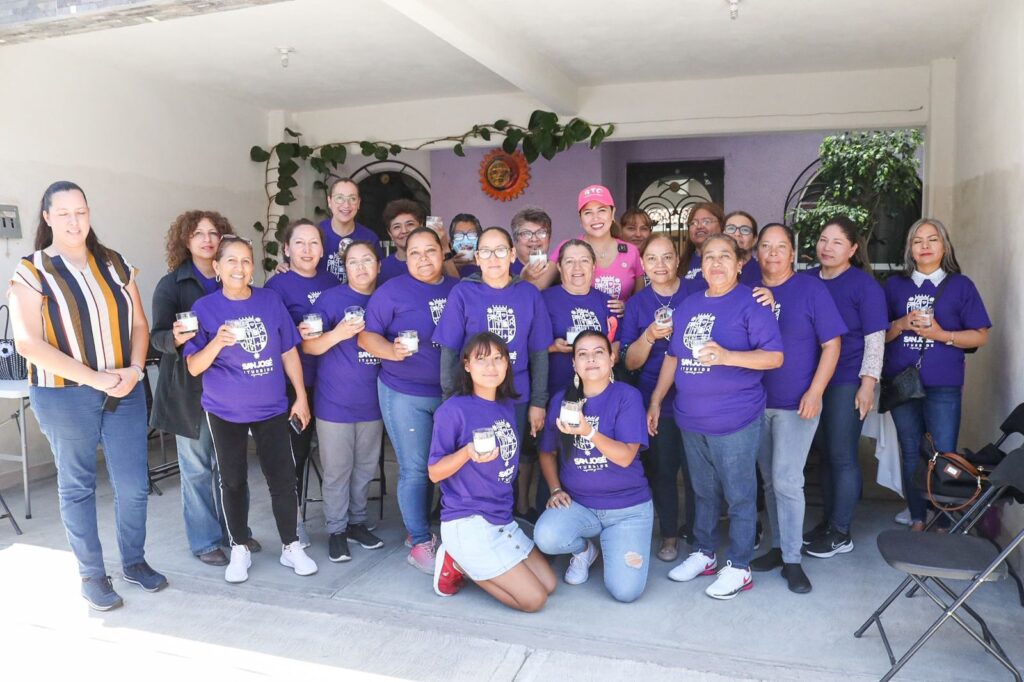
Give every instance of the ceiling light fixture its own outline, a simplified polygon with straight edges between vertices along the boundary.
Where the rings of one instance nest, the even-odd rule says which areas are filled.
[[[731,20],[736,20],[738,17],[740,0],[728,0],[730,16]]]
[[[297,50],[293,48],[285,46],[286,47],[278,47],[276,48],[280,56],[280,60],[282,68],[287,68],[289,65],[289,55]]]

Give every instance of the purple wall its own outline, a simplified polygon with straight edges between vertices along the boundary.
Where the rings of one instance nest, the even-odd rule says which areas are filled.
[[[593,151],[581,144],[549,161],[538,159],[531,167],[531,182],[522,196],[510,202],[495,201],[481,191],[479,181],[479,165],[488,149],[467,149],[465,158],[459,158],[449,150],[431,151],[432,212],[449,220],[456,212],[474,213],[485,226],[497,224],[507,228],[511,217],[519,208],[532,204],[545,208],[553,218],[555,240],[575,235],[579,228],[575,202],[578,191],[588,184],[603,181],[620,203],[625,201],[627,163],[722,158],[725,162],[725,210],[743,209],[752,213],[760,223],[781,219],[785,197],[797,175],[818,156],[817,150],[826,132],[812,133],[788,133],[608,142]]]

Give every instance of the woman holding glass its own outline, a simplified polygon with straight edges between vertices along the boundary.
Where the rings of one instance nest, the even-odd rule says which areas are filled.
[[[701,266],[708,290],[690,296],[674,311],[672,336],[648,410],[648,426],[653,436],[659,428],[662,403],[674,383],[677,392],[672,407],[683,436],[684,447],[696,500],[692,554],[668,574],[671,580],[682,582],[717,573],[717,580],[704,591],[710,598],[730,599],[753,586],[749,567],[756,533],[756,460],[766,401],[762,380],[763,372],[783,365],[783,343],[772,309],[756,303],[749,288],[739,283],[739,247],[730,236],[713,234],[704,241]],[[717,569],[718,523],[723,495],[728,508],[730,544],[726,566]]]
[[[285,257],[290,266],[289,270],[276,274],[267,281],[266,288],[280,294],[295,325],[301,328],[304,318],[312,312],[314,304],[324,292],[339,285],[339,280],[335,275],[318,269],[324,254],[324,232],[309,220],[301,219],[289,224],[283,235]],[[305,428],[300,432],[290,431],[295,467],[297,499],[301,501],[303,493],[303,479],[315,432],[315,428]],[[317,360],[303,351],[301,344],[298,351],[302,367],[308,403],[314,404],[317,373]],[[297,533],[303,547],[309,547],[310,540],[304,525],[300,504],[297,514]],[[288,385],[288,400],[291,404],[297,397]]]
[[[884,285],[890,325],[886,333],[886,349],[883,376],[893,377],[919,361],[925,396],[895,407],[890,411],[896,427],[902,454],[904,495],[910,508],[912,530],[919,531],[925,528],[928,504],[914,485],[914,474],[921,461],[921,444],[925,433],[931,434],[936,450],[956,453],[960,425],[962,392],[965,370],[965,352],[985,346],[991,324],[981,297],[972,281],[961,273],[947,229],[939,220],[925,218],[918,221],[908,231],[903,272],[890,276]]]
[[[430,342],[456,280],[445,275],[442,269],[445,255],[438,233],[428,228],[418,228],[408,235],[406,255],[407,272],[384,283],[374,292],[366,306],[365,327],[358,335],[358,346],[381,360],[377,394],[384,425],[394,447],[399,467],[397,494],[400,511],[408,534],[406,542],[411,549],[406,562],[423,572],[433,574],[437,539],[430,532],[429,513],[433,490],[427,476],[427,461],[435,412],[441,403],[441,349]]]
[[[222,283],[222,290],[199,299],[192,308],[199,322],[197,334],[186,343],[183,353],[190,374],[203,377],[202,406],[206,412],[220,471],[225,519],[231,544],[231,555],[224,578],[231,583],[245,582],[251,564],[248,521],[248,438],[251,431],[261,467],[268,484],[274,518],[282,545],[281,564],[304,576],[317,572],[316,563],[305,554],[296,532],[295,515],[297,507],[294,464],[289,436],[290,420],[305,429],[311,420],[297,347],[301,338],[278,293],[251,285],[255,265],[250,241],[231,236],[221,239],[214,262],[215,273]],[[286,377],[297,395],[289,408],[285,390]]]
[[[750,562],[753,571],[768,571],[780,567],[790,590],[796,593],[809,593],[812,585],[800,565],[805,504],[803,472],[809,450],[819,421],[824,393],[834,371],[840,352],[840,337],[847,328],[825,286],[818,279],[794,273],[795,241],[793,232],[782,224],[769,224],[759,235],[756,249],[761,266],[763,284],[771,289],[776,302],[775,310],[782,337],[786,361],[782,367],[766,372],[763,381],[767,395],[767,408],[758,457],[772,539],[771,550]]]
[[[364,330],[365,309],[375,289],[379,266],[378,256],[371,243],[358,241],[348,244],[343,253],[347,274],[347,284],[324,292],[313,305],[311,322],[301,327],[303,350],[318,359],[317,390],[314,394],[316,420],[323,474],[322,494],[329,541],[329,559],[333,562],[350,561],[349,539],[368,550],[383,547],[383,541],[369,530],[366,523],[369,487],[378,466],[383,428],[377,393],[380,359],[358,347],[357,335]]]
[[[146,402],[142,382],[149,339],[148,326],[136,282],[137,271],[118,253],[105,247],[92,229],[88,204],[83,190],[73,182],[61,181],[49,185],[41,200],[34,252],[21,259],[14,272],[8,294],[11,321],[17,350],[27,360],[30,399],[40,427],[50,445],[56,466],[61,518],[81,575],[81,594],[93,609],[106,611],[124,604],[106,573],[98,532],[96,505],[97,446],[102,444],[113,493],[116,527],[124,580],[153,592],[165,588],[168,580],[149,566],[144,557],[148,491]]]
[[[649,567],[650,539],[654,514],[650,490],[637,454],[647,443],[642,397],[634,387],[612,380],[614,357],[608,338],[599,331],[583,331],[573,343],[574,381],[555,396],[540,443],[542,470],[552,494],[535,527],[534,540],[545,554],[571,554],[564,580],[572,586],[588,581],[590,567],[596,560],[600,549],[591,539],[599,536],[603,562],[605,588],[619,602],[634,602],[645,590]]]
[[[428,470],[432,482],[441,484],[441,538],[434,575],[434,591],[440,596],[453,596],[462,586],[465,575],[505,605],[528,613],[540,610],[558,583],[548,563],[512,517],[513,489],[518,461],[518,440],[515,430],[514,386],[509,368],[511,363],[507,345],[497,336],[486,331],[470,338],[463,349],[457,392],[437,410],[431,442]]]

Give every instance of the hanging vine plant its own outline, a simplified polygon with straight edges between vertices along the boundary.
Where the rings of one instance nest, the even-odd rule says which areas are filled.
[[[384,161],[405,151],[414,151],[444,144],[454,144],[453,151],[457,156],[465,157],[464,145],[471,139],[489,141],[494,137],[503,137],[501,148],[510,155],[519,148],[530,164],[540,157],[550,160],[576,143],[587,142],[592,150],[613,134],[615,127],[612,123],[593,124],[575,117],[563,124],[554,112],[537,110],[531,114],[528,124],[524,126],[500,119],[492,123],[478,124],[462,134],[442,137],[411,146],[382,141],[353,140],[312,146],[302,143],[302,134],[289,128],[284,129],[287,139],[269,148],[254,146],[250,149],[250,160],[264,164],[265,190],[267,201],[266,220],[254,223],[253,227],[260,235],[263,269],[269,273],[277,266],[282,236],[290,220],[284,209],[297,199],[293,191],[298,185],[296,175],[305,163],[320,176],[312,184],[313,192],[326,192],[328,176],[346,162],[350,147],[357,148],[361,155]],[[317,205],[316,215],[325,215],[326,210]]]

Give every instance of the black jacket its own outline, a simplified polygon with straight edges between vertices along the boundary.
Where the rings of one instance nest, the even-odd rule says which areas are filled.
[[[182,353],[184,345],[176,349],[171,329],[177,313],[190,310],[194,302],[207,293],[193,270],[191,261],[186,261],[176,271],[168,273],[158,283],[153,294],[151,344],[161,355],[158,383],[154,394],[150,425],[164,431],[194,439],[199,437],[200,422],[205,418],[200,402],[202,387],[201,378],[189,375]]]

